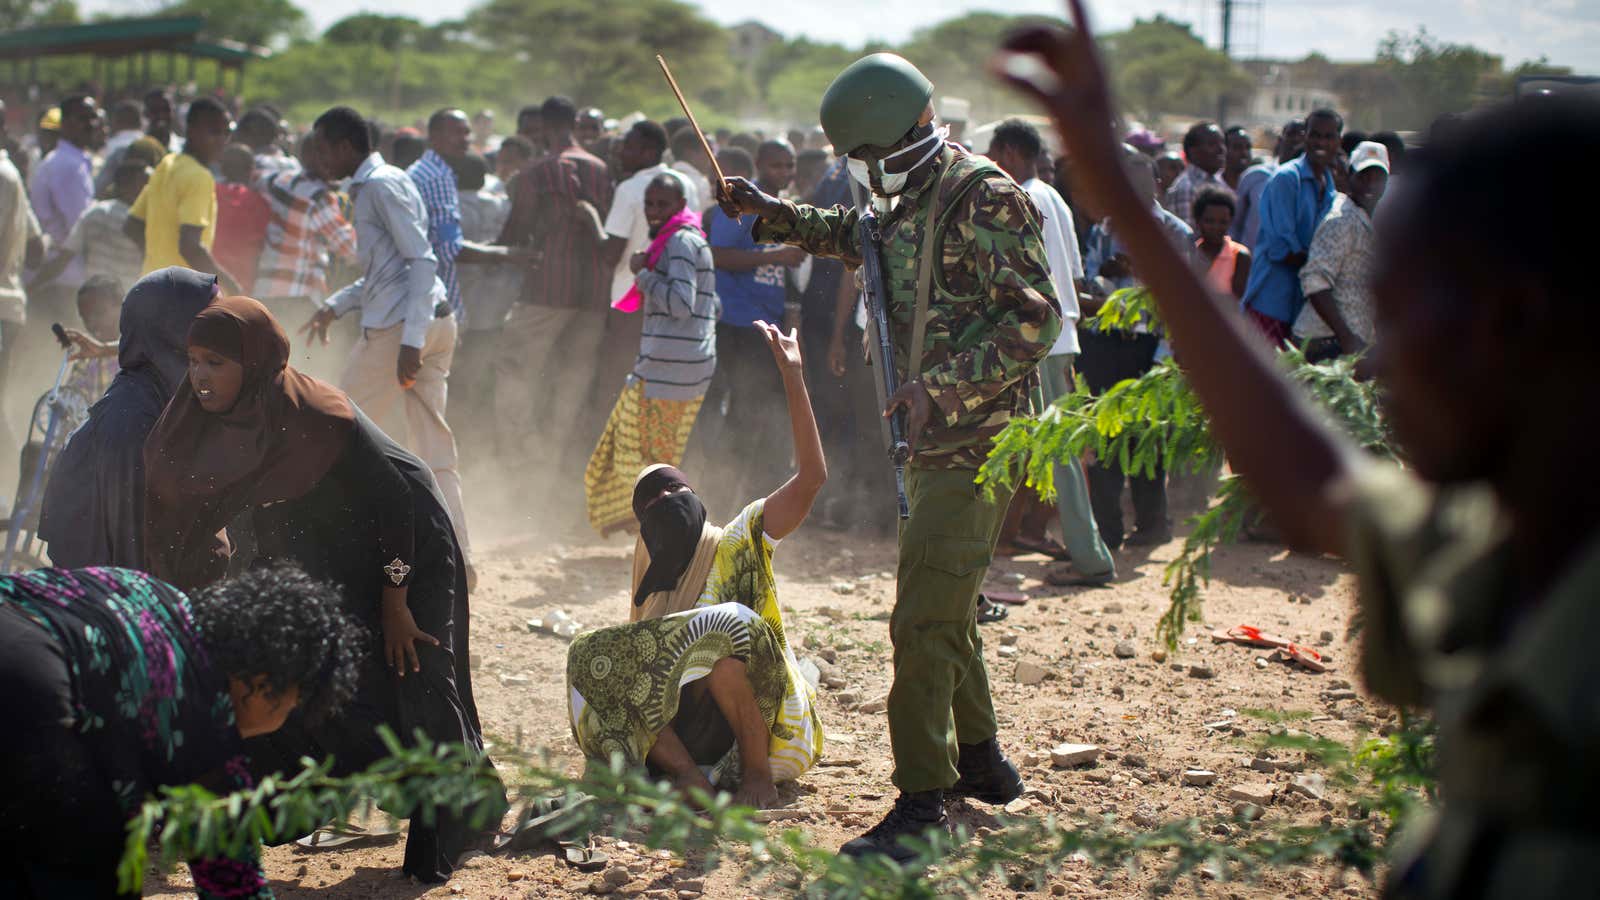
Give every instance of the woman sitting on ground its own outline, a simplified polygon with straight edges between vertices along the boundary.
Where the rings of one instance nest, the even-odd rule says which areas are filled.
[[[686,791],[738,786],[734,801],[761,809],[778,802],[776,783],[799,777],[820,757],[823,737],[813,690],[800,673],[784,631],[771,564],[776,543],[801,526],[826,479],[826,464],[805,386],[796,336],[759,321],[784,378],[798,471],[772,495],[751,503],[724,529],[709,525],[705,508],[680,471],[664,464],[646,468],[635,485],[632,503],[641,534],[635,552],[630,623],[583,634],[574,640],[568,658],[569,712],[574,735],[588,758],[603,764],[618,755],[628,765],[644,765]]]
[[[334,714],[355,692],[358,638],[334,590],[290,569],[262,570],[188,598],[176,588],[126,568],[48,569],[0,578],[0,719],[16,738],[0,743],[0,896],[22,898],[137,897],[119,892],[117,870],[127,843],[126,823],[160,787],[197,783],[220,794],[250,788],[243,739],[277,730],[296,707],[309,722]],[[190,863],[199,897],[272,897],[259,864],[259,848],[250,845],[236,858],[195,860]]]
[[[39,531],[55,567],[117,566],[142,569],[146,563],[143,545],[145,477],[143,455],[145,440],[186,375],[186,338],[191,321],[217,295],[217,276],[169,266],[140,278],[121,302],[120,342],[107,348],[118,358],[119,370],[107,392],[89,409],[87,421],[73,432],[57,460],[44,495]],[[80,351],[98,354],[101,344],[80,341]]]
[[[289,339],[264,306],[248,297],[220,299],[195,318],[188,334],[189,375],[151,435],[146,450],[149,522],[146,542],[153,572],[189,583],[213,581],[228,560],[214,536],[238,514],[251,509],[259,562],[287,561],[336,586],[352,614],[384,644],[361,669],[357,695],[347,715],[321,725],[297,721],[250,748],[253,772],[298,771],[300,757],[335,757],[334,775],[356,772],[388,754],[376,730],[385,724],[406,741],[419,729],[434,742],[483,746],[471,689],[467,647],[468,615],[463,560],[443,501],[427,466],[395,444],[354,407],[342,391],[288,367]],[[419,880],[437,882],[447,878],[474,837],[461,819],[440,812],[429,827],[414,810],[389,811],[412,820],[402,869]],[[499,813],[484,812],[496,824]]]

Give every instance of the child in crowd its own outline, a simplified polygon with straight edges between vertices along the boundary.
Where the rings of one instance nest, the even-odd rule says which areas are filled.
[[[1197,194],[1192,207],[1192,217],[1199,235],[1196,244],[1202,262],[1206,263],[1206,281],[1222,294],[1242,299],[1248,281],[1251,263],[1250,249],[1228,236],[1237,210],[1232,193],[1214,188],[1205,188]]]
[[[268,203],[252,185],[255,157],[248,146],[241,144],[230,144],[223,150],[220,167],[222,179],[216,186],[218,212],[214,252],[217,262],[237,279],[241,293],[252,293],[260,256],[266,240],[267,229],[272,217]]]

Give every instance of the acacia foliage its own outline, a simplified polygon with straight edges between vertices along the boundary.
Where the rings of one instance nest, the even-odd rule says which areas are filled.
[[[1176,361],[1168,357],[1139,378],[1123,380],[1095,398],[1082,383],[1036,416],[1014,418],[1000,434],[978,477],[979,483],[1012,484],[1017,477],[1047,500],[1055,498],[1054,465],[1070,459],[1114,460],[1124,472],[1153,478],[1158,466],[1170,474],[1214,471],[1224,463],[1222,451],[1211,435],[1207,415]],[[1216,546],[1236,540],[1255,510],[1241,481],[1231,476],[1222,479],[1212,506],[1190,520],[1191,529],[1178,556],[1165,569],[1163,583],[1169,587],[1169,607],[1157,623],[1157,637],[1174,648],[1187,623],[1201,620],[1201,591],[1210,578],[1211,553]],[[1298,350],[1286,349],[1278,358],[1287,376],[1299,383],[1330,425],[1346,433],[1356,444],[1377,457],[1395,457],[1373,383],[1355,378],[1355,359],[1343,357],[1327,363],[1310,364]],[[1128,329],[1140,325],[1159,330],[1160,324],[1149,290],[1138,288],[1116,292],[1085,326],[1101,330]]]
[[[1085,859],[1106,871],[1153,866],[1157,890],[1186,878],[1249,879],[1264,865],[1282,867],[1329,863],[1370,877],[1383,860],[1383,835],[1391,823],[1390,804],[1411,803],[1430,776],[1412,763],[1431,765],[1431,738],[1410,739],[1409,732],[1346,749],[1322,740],[1284,736],[1277,745],[1305,750],[1312,762],[1333,767],[1329,780],[1348,787],[1363,811],[1331,826],[1297,827],[1222,816],[1184,818],[1140,830],[1124,829],[1113,815],[999,815],[994,828],[975,836],[960,826],[954,836],[912,842],[917,856],[902,866],[877,856],[859,860],[815,845],[802,829],[768,827],[760,813],[732,805],[729,795],[694,793],[697,809],[668,784],[614,760],[573,779],[540,759],[498,752],[501,773],[514,773],[517,821],[525,821],[559,799],[564,812],[547,834],[580,841],[596,833],[616,835],[645,846],[703,858],[707,871],[728,860],[740,868],[743,881],[766,895],[817,898],[932,898],[980,896],[990,878],[1017,890],[1037,890],[1071,859]],[[419,734],[410,748],[383,732],[391,755],[362,772],[339,779],[328,774],[329,763],[311,763],[293,777],[265,779],[254,789],[218,797],[198,785],[163,788],[131,822],[119,874],[121,890],[137,893],[151,864],[166,868],[181,860],[238,852],[251,842],[289,839],[330,821],[342,821],[370,799],[386,810],[445,809],[480,827],[494,824],[482,815],[498,792],[479,751],[458,745],[435,745]],[[1410,799],[1390,798],[1391,787]]]

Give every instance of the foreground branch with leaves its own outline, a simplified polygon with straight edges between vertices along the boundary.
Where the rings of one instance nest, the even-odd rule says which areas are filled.
[[[938,837],[921,845],[916,859],[903,867],[881,858],[856,859],[812,844],[802,829],[768,827],[753,810],[733,806],[728,795],[696,795],[697,809],[671,786],[619,765],[593,766],[583,778],[569,778],[543,758],[502,759],[500,769],[513,778],[517,822],[528,820],[557,796],[567,812],[557,830],[573,840],[601,832],[682,855],[701,854],[709,870],[727,859],[742,867],[742,880],[771,894],[817,898],[927,898],[976,895],[989,877],[1016,888],[1037,887],[1073,858],[1084,859],[1107,870],[1158,864],[1157,889],[1186,877],[1249,878],[1264,865],[1280,867],[1328,862],[1370,877],[1383,860],[1383,835],[1431,797],[1432,735],[1408,727],[1390,736],[1349,747],[1294,734],[1264,737],[1274,747],[1304,751],[1311,762],[1331,767],[1330,781],[1348,787],[1363,812],[1342,825],[1308,827],[1235,820],[1232,839],[1211,838],[1216,823],[1190,817],[1138,832],[1123,829],[1113,817],[1001,816],[999,827],[975,838],[963,830],[952,840]],[[462,815],[477,828],[497,825],[482,818],[497,787],[479,752],[456,745],[433,745],[420,735],[412,748],[384,733],[390,756],[355,776],[332,778],[327,763],[309,765],[294,777],[265,779],[254,789],[220,797],[198,786],[162,789],[132,821],[119,874],[122,890],[138,892],[151,863],[164,868],[186,859],[236,853],[254,843],[291,839],[330,822],[341,822],[369,801],[386,810],[431,809]]]
[[[1096,398],[1081,381],[1074,392],[1061,397],[1035,417],[1014,418],[997,437],[994,448],[978,475],[979,483],[1010,485],[1018,478],[1048,501],[1055,499],[1054,466],[1069,459],[1113,460],[1126,473],[1152,478],[1159,468],[1170,474],[1216,471],[1225,462],[1222,451],[1211,436],[1207,417],[1176,361],[1168,357],[1139,378],[1121,381]],[[1235,541],[1255,514],[1254,505],[1238,478],[1224,477],[1211,507],[1190,519],[1191,529],[1177,557],[1165,569],[1162,583],[1170,588],[1170,605],[1157,624],[1157,637],[1173,649],[1188,623],[1201,620],[1201,589],[1209,580],[1214,547]],[[1366,451],[1385,458],[1394,457],[1373,383],[1356,379],[1353,357],[1312,365],[1298,350],[1288,349],[1278,355],[1287,376],[1301,385],[1332,426],[1348,434]],[[1136,287],[1116,292],[1085,326],[1099,330],[1128,330],[1138,325],[1160,328],[1149,291]]]

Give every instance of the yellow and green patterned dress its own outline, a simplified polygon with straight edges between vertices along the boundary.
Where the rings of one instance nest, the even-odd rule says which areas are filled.
[[[589,760],[604,763],[619,754],[626,765],[642,765],[661,730],[678,714],[681,688],[709,674],[716,662],[731,656],[745,662],[758,704],[770,732],[769,756],[774,781],[793,780],[809,769],[822,754],[823,731],[815,706],[815,691],[801,674],[785,635],[771,563],[775,543],[763,530],[763,499],[748,505],[723,532],[709,576],[695,608],[664,617],[611,627],[579,635],[570,647],[567,674],[570,719],[575,738]],[[713,768],[712,781],[736,767],[736,747]]]

